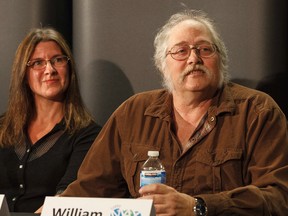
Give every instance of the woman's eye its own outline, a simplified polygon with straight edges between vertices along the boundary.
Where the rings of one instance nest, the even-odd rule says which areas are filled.
[[[36,60],[38,61],[34,61],[32,64],[33,66],[42,65],[43,64],[43,60]]]
[[[63,58],[62,57],[58,57],[53,60],[55,62],[62,62],[63,60]]]

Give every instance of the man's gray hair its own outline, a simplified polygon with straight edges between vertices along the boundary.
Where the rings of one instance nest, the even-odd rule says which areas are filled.
[[[207,14],[201,11],[195,10],[185,10],[185,11],[177,13],[171,16],[164,26],[160,29],[155,38],[154,43],[155,52],[154,55],[154,61],[156,68],[160,71],[163,77],[164,71],[166,66],[165,61],[168,46],[167,44],[170,34],[171,29],[180,23],[187,20],[191,20],[196,21],[203,24],[210,32],[212,36],[212,42],[217,46],[220,57],[221,62],[220,67],[220,74],[221,78],[220,83],[226,83],[229,81],[228,66],[228,56],[226,47],[220,35],[217,30],[213,21],[209,18],[208,18]],[[165,77],[163,81],[165,82]]]

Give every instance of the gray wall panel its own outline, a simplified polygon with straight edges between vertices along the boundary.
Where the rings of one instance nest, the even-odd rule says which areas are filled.
[[[153,42],[156,32],[173,13],[185,8],[201,9],[207,12],[216,22],[229,50],[230,62],[230,71],[233,80],[250,87],[256,88],[268,76],[287,73],[287,0],[200,0],[184,0],[180,1],[170,0],[123,0],[119,1],[113,0],[76,0],[70,1],[48,0],[0,0],[0,26],[1,30],[0,39],[0,96],[1,100],[0,107],[0,113],[5,111],[8,95],[8,81],[10,77],[10,70],[14,53],[20,41],[30,28],[49,25],[54,27],[63,33],[73,48],[79,74],[81,90],[85,103],[102,126],[115,108],[127,98],[135,93],[161,87],[161,79],[153,64]]]
[[[269,68],[270,64],[266,59],[271,58],[270,52],[277,43],[284,43],[276,40],[277,35],[271,34],[269,25],[275,22],[274,18],[280,14],[272,8],[278,8],[276,1],[262,0],[243,0],[239,1],[223,0],[214,1],[208,0],[195,1],[189,0],[184,1],[166,0],[153,0],[137,1],[133,0],[107,1],[96,0],[92,1],[74,0],[74,52],[77,60],[81,75],[82,90],[86,103],[101,124],[105,122],[109,115],[122,101],[133,93],[144,91],[161,87],[161,80],[153,65],[153,42],[156,31],[174,13],[185,8],[191,8],[204,10],[215,20],[229,50],[230,62],[230,71],[232,79],[239,83],[255,88],[260,80],[268,74],[273,73]],[[282,65],[274,65],[274,71],[279,71],[281,66],[287,68],[286,58],[282,55]],[[267,37],[274,38],[274,44],[267,43]],[[286,10],[285,5],[281,0],[282,14]],[[284,27],[287,23],[285,19],[280,25]],[[285,53],[285,49],[279,51]],[[287,44],[287,40],[282,38]],[[270,6],[273,1],[273,7]]]

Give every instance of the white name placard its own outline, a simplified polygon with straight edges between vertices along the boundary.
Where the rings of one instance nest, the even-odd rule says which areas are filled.
[[[4,194],[0,194],[0,215],[3,216],[10,216],[10,214],[7,203],[5,197],[5,195]]]
[[[41,216],[155,216],[155,212],[152,200],[138,199],[127,199],[105,198],[67,197],[46,197],[45,200],[42,211]]]

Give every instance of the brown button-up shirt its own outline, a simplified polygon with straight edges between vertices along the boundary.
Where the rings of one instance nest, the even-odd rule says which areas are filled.
[[[138,197],[140,169],[147,157],[148,150],[157,150],[161,153],[159,157],[166,169],[167,185],[174,187],[177,191],[205,199],[208,209],[208,215],[288,215],[288,145],[287,122],[284,114],[273,100],[266,94],[232,83],[220,90],[215,97],[202,125],[193,135],[190,140],[190,146],[183,153],[173,131],[173,118],[172,97],[166,90],[155,90],[135,95],[123,103],[112,115],[98,136],[86,157],[80,169],[77,180],[69,186],[63,195],[68,196],[113,197]]]

